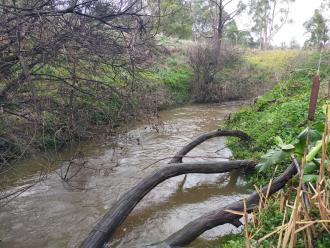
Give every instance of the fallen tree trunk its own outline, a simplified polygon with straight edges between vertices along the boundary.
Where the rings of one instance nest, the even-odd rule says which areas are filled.
[[[182,162],[182,158],[189,152],[198,145],[209,139],[216,137],[223,137],[221,136],[229,137],[227,136],[233,137],[237,137],[241,139],[241,140],[248,141],[252,139],[245,133],[241,131],[233,130],[222,130],[221,129],[207,133],[204,134],[198,137],[191,142],[185,146],[178,152],[176,153],[169,163],[180,163]]]
[[[209,139],[217,137],[229,137],[227,136],[233,137],[237,137],[241,139],[243,141],[248,141],[252,139],[245,133],[241,131],[235,130],[225,130],[217,129],[219,130],[212,131],[201,135],[180,149],[172,158],[169,163],[169,164],[176,163],[182,163],[182,160],[184,156],[197,146],[202,143]],[[181,184],[180,185],[182,188],[187,178],[187,175],[185,175]]]
[[[188,173],[202,173],[206,174],[215,173],[222,173],[244,168],[248,170],[254,168],[256,164],[254,161],[246,161],[230,161],[208,162],[186,163],[174,163],[158,170],[142,180],[134,187],[127,192],[118,200],[98,223],[79,247],[88,248],[102,247],[104,243],[108,240],[118,227],[127,217],[141,199],[157,185],[169,178]]]
[[[228,223],[235,225],[236,227],[240,225],[239,219],[241,216],[225,211],[228,210],[232,210],[242,212],[244,211],[243,199],[218,210],[213,211],[198,218],[189,223],[181,229],[172,235],[162,242],[151,247],[179,247],[184,246],[190,243],[203,233],[208,230],[223,224]],[[297,167],[293,164],[291,164],[280,177],[276,178],[272,183],[269,190],[268,196],[269,196],[284,187],[284,186],[297,172]],[[258,193],[255,192],[246,199],[246,201],[248,212],[251,212],[253,208],[259,204],[260,197]],[[262,193],[266,196],[269,185],[262,188]]]

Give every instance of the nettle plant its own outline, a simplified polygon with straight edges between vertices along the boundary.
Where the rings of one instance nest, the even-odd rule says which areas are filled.
[[[260,161],[257,166],[258,172],[265,172],[269,168],[275,165],[288,161],[293,154],[300,162],[304,156],[304,150],[306,146],[308,152],[306,158],[304,168],[303,182],[316,182],[319,177],[318,171],[320,167],[322,151],[322,137],[324,133],[325,129],[325,123],[322,121],[319,122],[316,122],[309,128],[304,129],[296,138],[291,144],[285,144],[282,139],[282,138],[278,136],[274,138],[277,147],[269,150],[266,154],[261,157]],[[323,106],[323,111],[326,118],[330,121],[330,103]],[[327,154],[330,153],[330,144],[327,148]],[[328,160],[324,161],[325,166],[328,166]],[[328,137],[328,143],[330,143],[330,137]],[[327,183],[330,183],[329,179]]]

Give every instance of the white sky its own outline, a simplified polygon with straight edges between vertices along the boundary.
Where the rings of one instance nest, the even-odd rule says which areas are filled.
[[[322,0],[296,0],[291,6],[290,11],[289,18],[293,20],[293,24],[285,24],[281,30],[277,33],[273,40],[272,44],[279,45],[284,41],[288,45],[293,38],[298,41],[299,44],[302,45],[306,39],[305,30],[303,26],[303,23],[312,17],[315,9],[320,8]],[[238,18],[237,17],[237,22],[240,29],[246,29],[251,27],[251,18],[246,14]],[[228,6],[228,10],[236,8],[233,5],[232,6]],[[329,11],[324,17],[329,18],[330,16]]]

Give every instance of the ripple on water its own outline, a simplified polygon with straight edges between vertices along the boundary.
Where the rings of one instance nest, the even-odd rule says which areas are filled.
[[[88,154],[87,168],[81,171],[71,180],[69,185],[61,180],[55,172],[60,173],[59,166],[53,168],[53,172],[49,174],[47,180],[38,183],[1,209],[0,216],[0,231],[1,247],[73,247],[80,243],[96,222],[121,195],[149,173],[154,170],[166,164],[169,160],[164,160],[149,167],[153,162],[171,155],[193,138],[204,132],[216,129],[219,123],[228,113],[235,111],[240,107],[233,105],[193,105],[162,112],[160,116],[163,124],[156,130],[151,126],[141,123],[137,125],[125,134],[118,137],[117,146],[92,144],[84,146],[83,151]],[[247,192],[244,186],[244,179],[236,173],[226,173],[221,175],[207,175],[197,174],[189,175],[182,186],[183,176],[172,178],[162,183],[147,195],[118,230],[114,236],[111,246],[118,247],[137,247],[162,240],[192,220],[207,212],[223,206],[244,196]],[[20,173],[7,185],[8,192],[12,192],[38,178],[38,170],[42,167],[48,166],[46,162],[40,159],[26,161],[20,165]],[[216,153],[225,143],[225,138],[218,138],[209,141],[199,146],[188,155],[196,158],[184,158],[185,161],[205,160],[200,156],[214,157],[219,156],[226,157],[230,156],[230,152],[227,148]],[[198,241],[193,243],[192,247],[205,247],[206,242],[234,230],[230,225],[224,225],[204,233]],[[66,151],[59,157],[68,159],[74,151]],[[72,166],[69,172],[73,173],[78,167]],[[25,177],[26,181],[17,181],[21,177]],[[212,160],[222,160],[220,157]]]

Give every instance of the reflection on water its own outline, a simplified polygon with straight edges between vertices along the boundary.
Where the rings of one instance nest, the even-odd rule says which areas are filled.
[[[31,159],[16,167],[15,178],[1,174],[1,181],[6,179],[7,193],[12,192],[38,179],[40,168],[46,168],[49,172],[46,180],[39,182],[0,210],[0,233],[0,247],[76,247],[99,219],[123,193],[152,171],[166,164],[170,160],[163,160],[150,166],[154,162],[174,154],[177,150],[199,134],[216,129],[220,121],[228,114],[240,108],[236,103],[225,105],[192,105],[162,112],[160,118],[163,124],[156,129],[149,125],[137,124],[125,134],[116,138],[116,145],[107,143],[103,144],[92,143],[82,146],[80,150],[84,157],[78,156],[77,160],[49,165],[49,156],[45,159]],[[139,247],[162,240],[195,218],[207,212],[221,207],[240,198],[247,193],[244,182],[239,173],[235,172],[219,175],[212,175],[190,174],[182,185],[183,176],[172,178],[160,184],[143,199],[115,234],[109,246],[114,247]],[[188,155],[196,158],[185,158],[184,161],[203,160],[207,157],[229,157],[231,152],[227,149],[218,150],[224,147],[225,138],[218,138],[206,142],[195,149]],[[231,225],[223,225],[205,233],[190,246],[193,247],[207,247],[210,240],[234,230]],[[69,150],[56,155],[56,159],[67,159],[76,151]],[[60,179],[60,175],[66,178],[76,175],[67,183]],[[212,158],[212,160],[221,160],[224,158]]]

